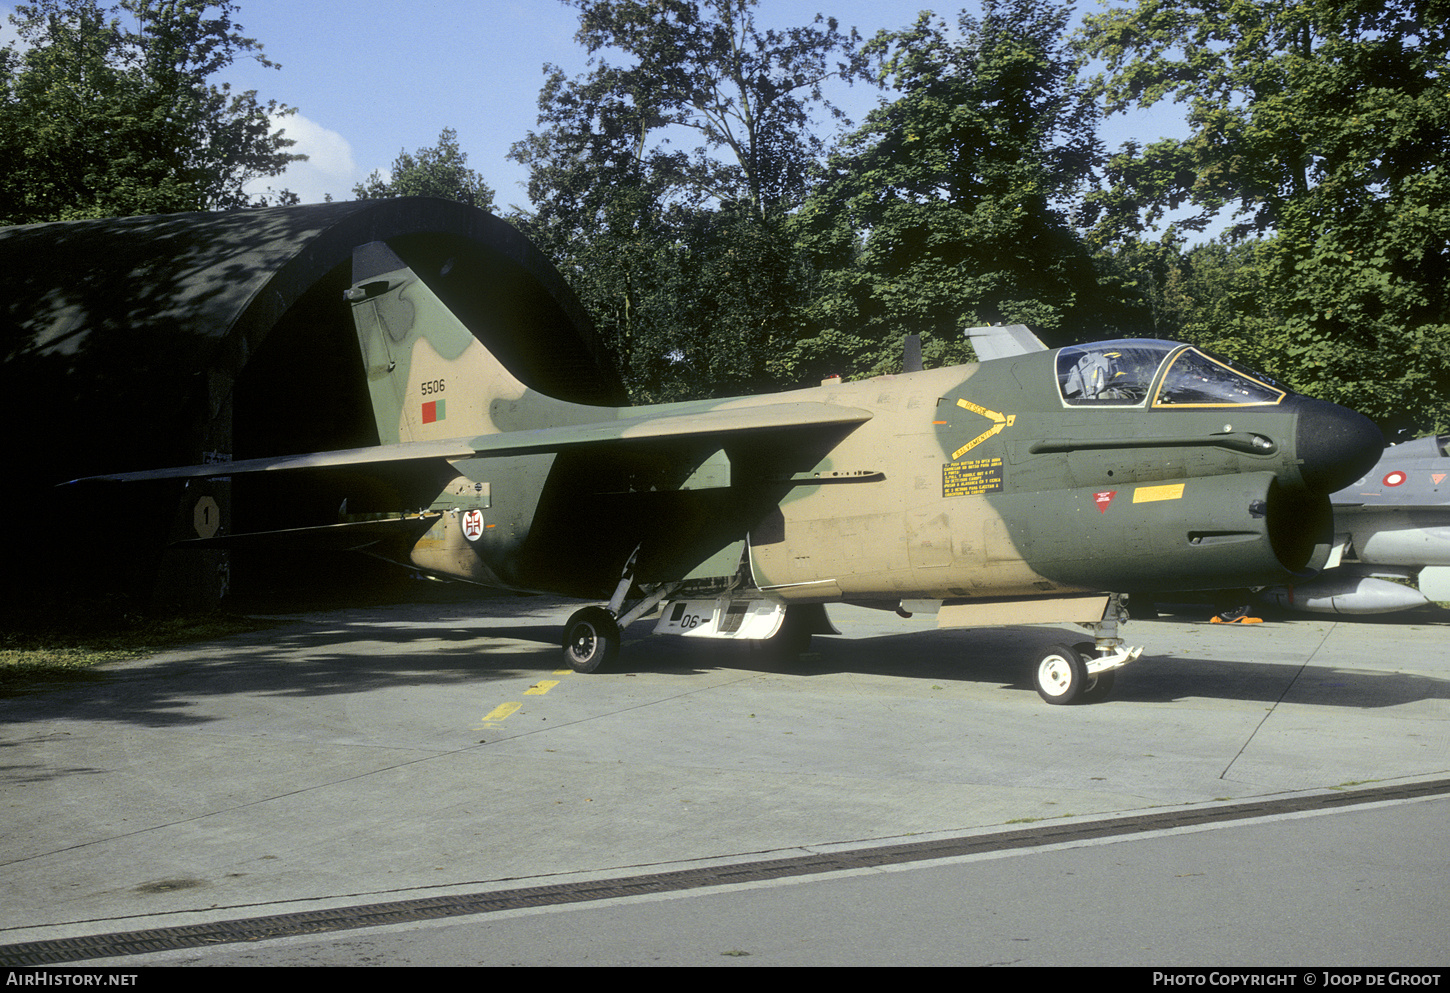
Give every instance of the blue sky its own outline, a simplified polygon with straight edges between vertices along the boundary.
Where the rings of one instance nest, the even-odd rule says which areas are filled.
[[[522,169],[506,159],[509,146],[537,127],[537,99],[547,62],[574,74],[586,71],[586,52],[574,41],[577,13],[556,0],[431,0],[427,2],[298,2],[294,0],[241,0],[239,20],[281,70],[234,66],[234,84],[298,109],[285,128],[311,160],[270,184],[295,190],[305,202],[319,202],[327,192],[342,200],[375,169],[386,170],[399,152],[434,146],[443,127],[454,127],[470,164],[495,190],[500,211],[527,203]],[[761,0],[756,22],[766,28],[808,23],[819,10],[868,37],[880,29],[905,27],[925,8],[947,12],[951,21],[963,6],[976,12],[976,2],[935,7],[920,0]],[[1171,112],[1163,125],[1155,118],[1117,119],[1105,137],[1113,147],[1128,137],[1153,138],[1175,129]],[[877,90],[859,85],[841,93],[839,102],[857,122],[879,97]]]
[[[510,145],[536,128],[537,102],[546,63],[558,65],[572,75],[586,70],[586,52],[572,39],[578,25],[576,11],[555,0],[351,0],[238,0],[238,21],[281,69],[266,69],[250,62],[235,64],[225,77],[238,89],[255,89],[262,101],[275,100],[298,110],[283,126],[310,161],[292,166],[286,175],[258,184],[294,190],[305,203],[351,198],[351,189],[376,169],[386,171],[399,152],[433,146],[443,128],[454,127],[470,164],[495,190],[500,213],[514,204],[526,206],[523,170],[506,158]],[[951,22],[962,8],[979,11],[976,0],[934,6],[918,0],[761,0],[756,16],[761,27],[786,27],[810,22],[819,10],[868,37],[883,28],[900,28],[912,23],[923,8],[945,12]],[[1144,140],[1182,132],[1171,108],[1164,112],[1115,119],[1102,134],[1111,148],[1130,137]],[[879,97],[877,90],[859,85],[841,93],[839,103],[857,122]],[[14,37],[8,26],[0,30],[0,41]],[[1079,6],[1095,10],[1093,0]]]

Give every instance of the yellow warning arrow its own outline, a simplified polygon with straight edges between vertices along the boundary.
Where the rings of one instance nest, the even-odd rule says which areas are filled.
[[[951,457],[954,462],[963,455],[983,442],[997,434],[1015,422],[1015,415],[1005,415],[985,408],[964,399],[956,400],[958,406],[987,418],[994,422],[993,426],[953,453]]]

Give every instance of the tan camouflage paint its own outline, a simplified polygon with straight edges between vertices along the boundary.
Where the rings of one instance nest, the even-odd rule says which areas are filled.
[[[1131,576],[1135,520],[1150,529],[1179,526],[1194,498],[1193,515],[1215,512],[1214,480],[1236,479],[1231,501],[1240,517],[1250,501],[1256,470],[1265,481],[1292,469],[1292,451],[1259,460],[1214,449],[1183,450],[1182,457],[1139,456],[1132,432],[1161,429],[1170,420],[1131,411],[1065,409],[1056,390],[1049,353],[1007,360],[754,397],[630,408],[593,407],[556,400],[525,387],[468,331],[412,272],[403,267],[350,291],[381,440],[433,442],[510,436],[504,450],[515,451],[533,430],[583,426],[569,444],[670,435],[670,418],[680,419],[683,439],[749,428],[766,430],[820,425],[818,414],[861,412],[824,456],[778,455],[778,476],[752,464],[756,451],[726,442],[696,485],[711,486],[727,477],[732,494],[778,493],[749,534],[749,564],[760,591],[790,601],[941,599],[1036,597],[1103,589],[1051,579],[1027,560],[1045,553],[1068,565],[1062,575],[1093,575],[1091,549],[1077,555],[1074,539],[1103,529],[1105,504],[1094,504],[1095,490],[1126,493],[1116,512],[1132,507],[1138,518],[1115,518],[1119,577]],[[444,515],[410,556],[419,568],[488,585],[503,585],[499,572],[527,540],[555,454],[485,457],[452,461],[461,472],[432,506]],[[1068,439],[1126,435],[1118,451],[1035,455],[1032,444],[1054,432]],[[462,531],[476,484],[509,494],[483,510],[487,530],[471,540]],[[1222,429],[1219,412],[1167,414],[1174,426],[1202,434]],[[646,540],[669,541],[668,535],[651,535],[648,520],[621,520]],[[1292,418],[1263,422],[1292,441]],[[1126,495],[1141,484],[1159,483],[1138,496]],[[1240,419],[1275,416],[1235,410]],[[673,488],[691,488],[689,470]],[[1246,532],[1262,553],[1268,543]]]

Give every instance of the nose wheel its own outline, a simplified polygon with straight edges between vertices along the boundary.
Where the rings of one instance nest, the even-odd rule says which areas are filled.
[[[1076,649],[1071,646],[1060,644],[1051,647],[1040,659],[1034,671],[1034,684],[1041,698],[1049,704],[1064,705],[1077,701],[1087,691],[1090,680],[1083,659]]]
[[[1089,671],[1088,662],[1112,661],[1115,656],[1102,656],[1094,643],[1085,642],[1072,646],[1061,644],[1052,646],[1040,659],[1034,671],[1034,685],[1042,699],[1050,704],[1094,703],[1105,699],[1111,691],[1117,670],[1109,668],[1096,672]],[[1135,658],[1140,650],[1129,650],[1123,656]]]

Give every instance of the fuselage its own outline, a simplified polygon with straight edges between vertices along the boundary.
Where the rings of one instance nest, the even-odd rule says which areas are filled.
[[[638,584],[685,582],[703,590],[750,588],[789,601],[940,599],[1047,595],[1060,591],[1211,588],[1283,581],[1309,573],[1327,556],[1332,537],[1327,494],[1362,474],[1380,450],[1378,430],[1351,411],[1292,394],[1259,375],[1174,343],[1127,340],[770,395],[636,408],[568,408],[569,421],[669,417],[805,401],[870,412],[864,423],[797,430],[702,434],[453,463],[459,475],[434,506],[445,514],[407,556],[416,567],[485,584],[587,597],[607,596],[632,556]],[[520,421],[498,429],[528,430]]]

